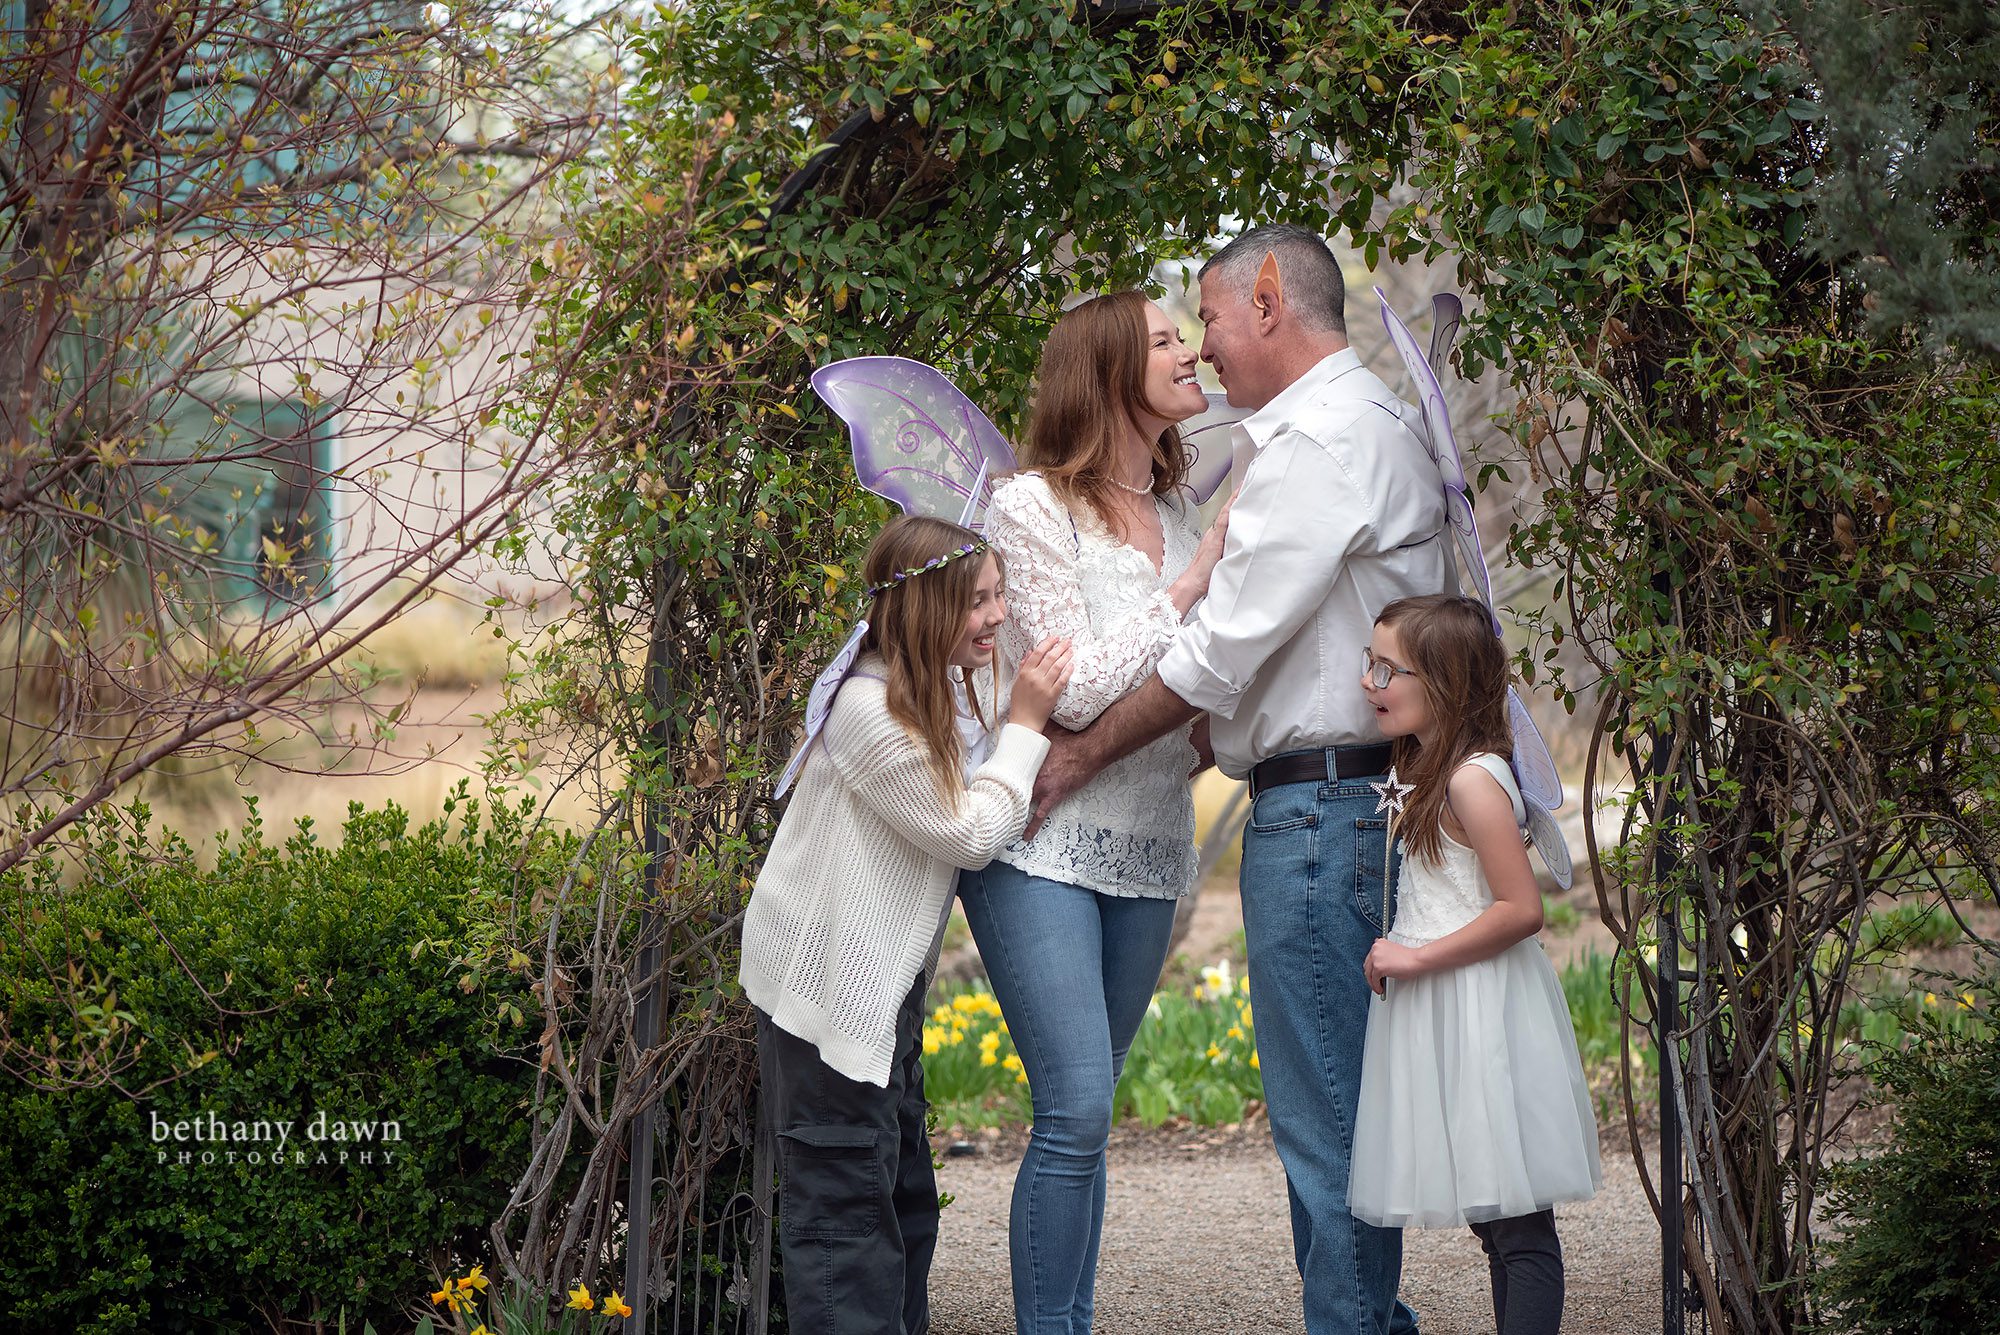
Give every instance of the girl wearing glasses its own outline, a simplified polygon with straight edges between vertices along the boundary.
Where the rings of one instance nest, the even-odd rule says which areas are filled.
[[[1483,602],[1438,594],[1392,602],[1378,618],[1363,658],[1363,687],[1394,750],[1395,774],[1413,787],[1396,825],[1403,851],[1394,923],[1365,959],[1366,979],[1381,999],[1369,1008],[1349,1204],[1356,1217],[1381,1227],[1470,1225],[1487,1254],[1499,1335],[1554,1335],[1565,1290],[1553,1205],[1592,1197],[1601,1183],[1596,1129],[1563,993],[1536,937],[1543,921],[1540,895],[1521,836],[1526,814],[1510,766],[1506,655]]]

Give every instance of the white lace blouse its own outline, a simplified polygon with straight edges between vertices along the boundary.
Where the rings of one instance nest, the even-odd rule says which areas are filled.
[[[1164,535],[1162,564],[1157,573],[1146,555],[1118,539],[1088,508],[1072,512],[1037,474],[1020,474],[996,487],[986,516],[986,537],[1004,558],[1009,615],[996,640],[1007,683],[1027,652],[1048,635],[1066,636],[1074,645],[1072,676],[1053,712],[1055,721],[1079,730],[1150,677],[1182,624],[1167,589],[1193,559],[1199,540],[1191,503],[1155,499]],[[1187,893],[1195,876],[1194,819],[1189,774],[1197,758],[1187,729],[1181,728],[1111,765],[1053,812],[1033,839],[1009,844],[996,858],[1031,874],[1117,896],[1171,898]]]

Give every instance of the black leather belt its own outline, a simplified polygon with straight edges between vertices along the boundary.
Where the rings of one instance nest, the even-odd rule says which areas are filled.
[[[1389,743],[1322,748],[1285,753],[1257,764],[1250,771],[1249,782],[1252,798],[1266,789],[1291,783],[1337,781],[1385,773],[1390,768],[1392,749]]]

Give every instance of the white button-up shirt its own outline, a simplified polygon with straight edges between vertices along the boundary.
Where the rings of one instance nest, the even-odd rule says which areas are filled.
[[[1157,667],[1162,680],[1185,701],[1211,713],[1211,739],[1219,768],[1240,779],[1258,762],[1289,751],[1383,740],[1360,684],[1361,654],[1380,609],[1397,598],[1440,592],[1446,587],[1448,552],[1441,474],[1427,451],[1420,412],[1398,398],[1348,348],[1326,358],[1234,429],[1240,489],[1231,512],[1226,545],[1205,599]]]

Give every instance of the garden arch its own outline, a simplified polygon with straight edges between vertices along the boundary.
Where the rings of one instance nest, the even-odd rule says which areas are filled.
[[[1072,285],[1132,284],[1230,219],[1283,218],[1352,235],[1369,258],[1454,248],[1477,310],[1460,356],[1508,367],[1523,391],[1510,466],[1539,470],[1544,506],[1512,535],[1516,560],[1549,571],[1552,602],[1519,666],[1597,723],[1585,800],[1618,768],[1633,776],[1618,848],[1589,847],[1603,917],[1622,941],[1621,1009],[1638,1028],[1666,1016],[1671,1138],[1684,1132],[1688,1172],[1670,1164],[1660,1205],[1674,1244],[1662,1319],[1679,1330],[1685,1270],[1696,1309],[1715,1330],[1801,1330],[1830,1093],[1843,1061],[1837,1026],[1869,897],[1923,892],[1922,867],[1992,877],[1990,780],[1996,603],[1975,543],[1939,539],[1993,521],[1995,395],[1924,392],[1937,373],[1867,328],[1854,289],[1809,242],[1813,178],[1829,152],[1807,75],[1782,31],[1701,7],[1421,5],[1388,13],[1364,3],[862,4],[720,0],[660,16],[636,42],[638,109],[614,158],[578,185],[598,278],[550,309],[550,338],[610,311],[570,414],[603,440],[597,467],[557,512],[599,648],[548,647],[549,709],[632,746],[623,820],[645,810],[649,916],[632,949],[589,961],[604,990],[551,1032],[559,1061],[598,1063],[621,1090],[609,1116],[546,1120],[536,1134],[596,1142],[555,1219],[495,1227],[510,1266],[543,1282],[594,1271],[620,1223],[621,1148],[633,1134],[641,1213],[666,1191],[636,1278],[657,1278],[666,1225],[697,1215],[718,1154],[748,1147],[681,1135],[667,1173],[650,1170],[648,1117],[744,1127],[750,1075],[727,938],[774,815],[763,780],[790,742],[791,708],[843,618],[849,558],[873,513],[848,476],[843,444],[804,394],[806,372],[832,356],[897,352],[944,364],[1005,422],[1022,404],[1038,321]],[[1545,649],[1575,640],[1591,668],[1547,681]],[[1925,792],[1934,818],[1907,820],[1884,797]],[[1645,1082],[1628,1062],[1621,1096],[1634,1120]],[[619,668],[618,649],[651,645],[643,675]],[[695,260],[649,266],[669,235]],[[611,1020],[642,998],[637,1042]],[[1070,268],[1054,266],[1058,237],[1074,238]],[[557,1185],[545,1167],[522,1199]],[[1378,209],[1398,181],[1414,195]]]

